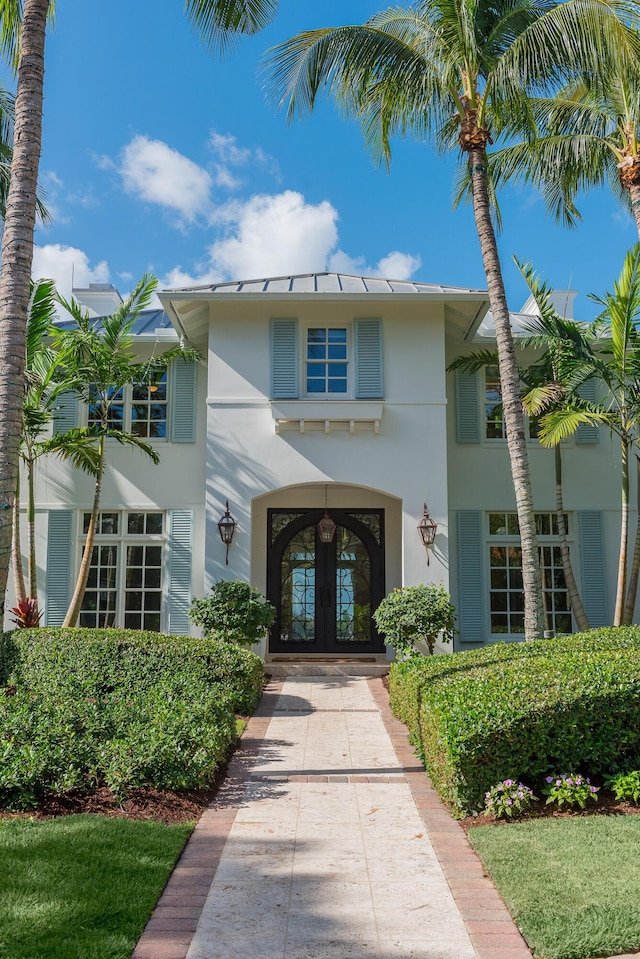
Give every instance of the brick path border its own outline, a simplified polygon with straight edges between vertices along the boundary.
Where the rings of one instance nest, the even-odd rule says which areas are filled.
[[[416,756],[408,740],[407,728],[393,714],[390,708],[388,693],[381,679],[368,680],[373,698],[377,705],[417,807],[425,825],[425,830],[430,840],[466,926],[479,959],[532,959],[532,955],[492,882],[488,877],[479,858],[471,846],[462,827],[447,811],[424,771],[415,772]]]
[[[187,843],[177,864],[132,954],[131,959],[185,959],[223,850],[246,786],[250,779],[250,772],[273,714],[282,685],[282,679],[270,681],[265,687],[259,707],[249,720],[238,747],[229,763],[226,776],[213,802],[203,813]]]

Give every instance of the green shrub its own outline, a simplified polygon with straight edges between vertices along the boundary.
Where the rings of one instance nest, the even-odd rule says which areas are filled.
[[[614,793],[616,800],[628,802],[636,804],[640,802],[640,770],[635,769],[628,772],[619,772],[609,777],[606,777],[606,784],[610,790]]]
[[[414,643],[421,641],[427,645],[430,654],[432,655],[437,637],[442,634],[442,642],[450,642],[453,637],[455,620],[455,609],[450,601],[450,595],[442,586],[431,583],[395,589],[384,598],[373,615],[378,630],[385,635],[388,644],[405,656],[411,658],[420,655]]]
[[[244,581],[221,581],[213,585],[210,593],[207,597],[193,600],[188,612],[191,621],[202,628],[206,637],[244,645],[251,645],[262,639],[273,623],[276,613],[275,609],[258,590],[254,589]]]
[[[27,806],[45,793],[58,793],[105,784],[120,792],[135,786],[152,785],[161,788],[198,788],[208,783],[236,737],[235,711],[251,712],[259,700],[263,674],[262,661],[251,652],[219,642],[120,630],[41,629],[17,631],[7,637],[2,654],[2,675],[7,685],[0,689],[0,803]]]
[[[640,764],[640,725],[637,720],[640,697],[640,630],[636,627],[596,630],[570,637],[516,644],[496,644],[480,650],[393,664],[390,677],[391,703],[396,714],[409,726],[411,737],[440,796],[461,815],[481,808],[485,791],[508,777],[534,783],[559,769],[587,768],[592,776],[603,775],[614,768],[632,768]]]

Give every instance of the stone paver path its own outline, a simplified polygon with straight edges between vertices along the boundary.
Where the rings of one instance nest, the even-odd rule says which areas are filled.
[[[248,742],[236,758],[215,806],[204,814],[132,957],[137,959],[404,959],[532,959],[530,954],[457,823],[443,809],[406,742],[406,729],[391,716],[381,681],[355,677],[308,676],[278,683],[250,725]]]

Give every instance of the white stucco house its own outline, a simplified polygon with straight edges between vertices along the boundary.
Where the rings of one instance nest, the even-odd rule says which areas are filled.
[[[189,633],[188,603],[219,579],[242,578],[266,594],[278,608],[278,619],[263,651],[267,658],[385,656],[385,648],[372,623],[371,612],[392,587],[430,581],[443,583],[451,592],[459,617],[456,649],[522,636],[522,599],[515,503],[493,372],[471,376],[446,373],[452,359],[491,342],[486,291],[323,273],[160,292],[163,309],[144,312],[136,328],[141,357],[179,340],[198,348],[203,360],[194,366],[174,361],[158,388],[131,389],[121,398],[123,420],[157,446],[162,461],[155,467],[135,452],[113,445],[103,487],[101,524],[81,625],[123,625]],[[619,530],[619,481],[615,448],[597,429],[584,429],[563,446],[565,497],[572,557],[592,626],[610,623]],[[92,497],[92,481],[56,459],[48,459],[37,478],[38,542],[42,607],[47,625],[62,622],[80,560],[84,528]],[[544,568],[547,629],[572,629],[556,536],[553,454],[530,438],[530,463]],[[98,284],[74,294],[98,315],[109,313],[120,299],[111,286]],[[433,546],[427,552],[417,530],[425,505],[438,526]],[[58,423],[85,423],[89,412],[71,397]],[[217,528],[227,506],[237,525],[228,551]],[[326,513],[336,528],[324,543],[318,525]],[[569,315],[574,294],[566,294],[562,312]]]

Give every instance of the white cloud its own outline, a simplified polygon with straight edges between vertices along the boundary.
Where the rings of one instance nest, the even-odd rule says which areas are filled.
[[[212,178],[207,171],[163,142],[138,135],[123,150],[120,171],[127,191],[143,200],[176,210],[185,220],[191,222],[200,215],[209,213],[211,205],[210,197]]]
[[[368,266],[364,257],[352,257],[340,249],[329,257],[329,269],[333,271],[396,280],[406,280],[412,277],[421,264],[421,259],[411,254],[398,251],[392,251],[380,260],[375,267]]]
[[[214,130],[210,133],[209,146],[219,162],[216,165],[216,185],[229,190],[239,189],[243,181],[231,172],[231,168],[246,167],[250,165],[261,168],[280,181],[280,173],[277,161],[260,147],[252,148],[240,147],[235,136],[231,134],[221,134]]]
[[[252,151],[248,148],[242,148],[237,145],[237,139],[234,135],[228,134],[219,134],[215,130],[211,132],[209,141],[212,149],[222,163],[230,164],[236,166],[246,164],[250,159],[252,155]]]
[[[205,270],[197,275],[188,273],[178,265],[160,278],[158,286],[159,290],[166,289],[175,289],[188,288],[196,286],[210,285],[221,280],[223,278],[213,270]]]
[[[43,278],[55,280],[58,291],[67,298],[71,297],[72,287],[79,288],[86,287],[92,282],[109,282],[109,266],[104,260],[94,266],[90,265],[89,257],[80,249],[59,244],[40,245],[35,245],[34,250],[32,276],[37,279]]]
[[[213,271],[235,279],[319,271],[325,270],[327,258],[338,242],[337,211],[327,200],[316,205],[307,203],[301,193],[286,191],[275,195],[257,195],[244,202],[230,202],[217,212],[213,220],[214,224],[226,227],[228,235],[211,246],[209,252]]]

